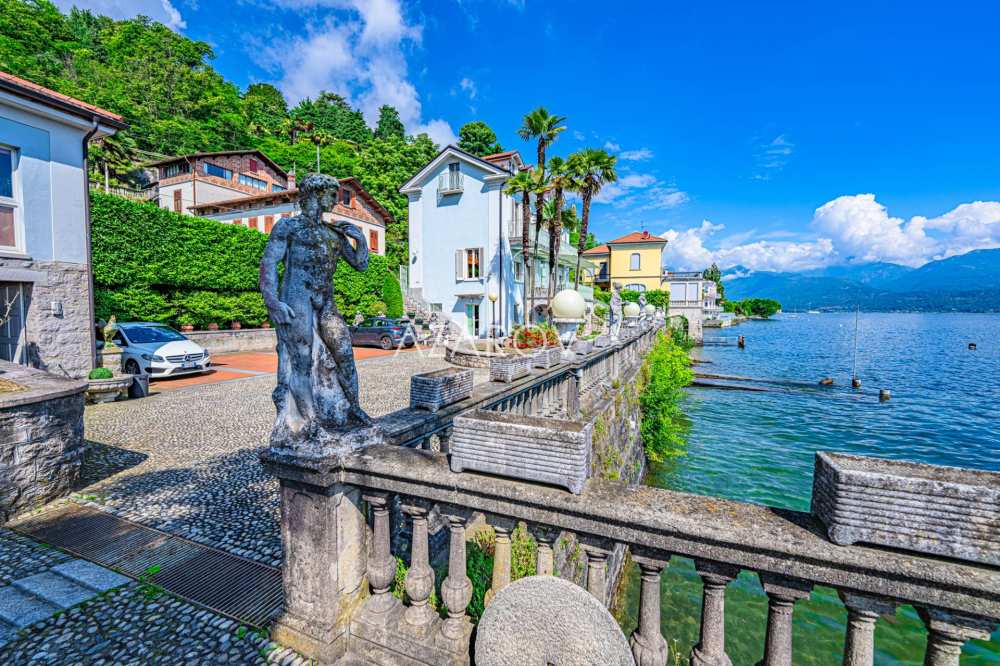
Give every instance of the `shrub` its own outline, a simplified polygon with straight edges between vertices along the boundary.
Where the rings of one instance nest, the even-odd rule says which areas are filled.
[[[641,433],[647,457],[653,462],[660,462],[668,457],[679,454],[684,444],[683,434],[686,427],[686,420],[679,406],[683,393],[682,388],[692,381],[693,377],[687,352],[673,341],[672,337],[660,333],[644,364],[643,371],[644,385],[639,396],[642,415]]]
[[[391,272],[387,271],[384,278],[381,293],[382,300],[386,306],[386,313],[388,317],[395,318],[402,318],[404,305],[402,292],[399,281]]]
[[[109,320],[113,314],[121,321],[146,321],[165,322],[173,320],[177,313],[176,307],[161,293],[145,285],[132,285],[113,290],[97,287],[94,294],[95,302],[95,316],[99,319]]]
[[[88,375],[88,379],[95,380],[100,380],[109,379],[113,378],[113,372],[108,368],[103,367],[99,367],[91,370]]]

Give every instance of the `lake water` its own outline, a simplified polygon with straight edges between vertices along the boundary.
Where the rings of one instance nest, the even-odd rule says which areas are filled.
[[[683,407],[691,422],[685,451],[662,465],[652,466],[646,482],[657,487],[808,511],[815,450],[827,450],[1000,471],[1000,314],[861,314],[856,367],[864,388],[854,391],[850,387],[855,325],[855,314],[786,314],[765,322],[748,322],[730,329],[706,329],[706,338],[746,336],[746,348],[707,345],[692,352],[695,358],[711,362],[694,366],[698,372],[803,381],[806,385],[756,384],[771,390],[763,393],[690,388]],[[832,590],[818,587],[810,599],[795,606],[795,664],[841,664],[846,612]],[[745,573],[727,590],[727,650],[735,665],[754,664],[762,656],[767,602],[755,575]],[[685,659],[698,638],[701,585],[690,561],[674,558],[663,578],[663,634]],[[892,618],[879,620],[876,633],[876,664],[922,664],[925,629],[911,608],[903,608]],[[1000,631],[988,642],[971,642],[963,655],[962,666],[1000,664]],[[638,589],[634,574],[627,589],[627,608],[636,609]],[[878,389],[891,389],[892,400],[880,404]],[[818,379],[828,376],[836,380],[833,387],[818,387]],[[623,620],[629,631],[634,625],[634,616]],[[968,342],[977,342],[977,351],[968,350]]]

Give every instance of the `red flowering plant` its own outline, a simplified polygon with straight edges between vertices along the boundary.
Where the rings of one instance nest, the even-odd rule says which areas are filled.
[[[559,343],[558,333],[554,326],[547,324],[542,324],[528,327],[518,326],[513,330],[512,341],[512,345],[514,349],[531,349],[549,346],[557,346]]]

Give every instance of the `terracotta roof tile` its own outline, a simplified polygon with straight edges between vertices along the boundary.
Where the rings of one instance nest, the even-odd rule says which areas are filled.
[[[647,231],[641,232],[633,232],[608,242],[611,244],[642,243],[659,242],[665,243],[669,241],[661,237],[651,234]]]
[[[590,255],[607,254],[609,251],[608,245],[600,245],[590,249],[584,251],[583,254],[586,255]]]

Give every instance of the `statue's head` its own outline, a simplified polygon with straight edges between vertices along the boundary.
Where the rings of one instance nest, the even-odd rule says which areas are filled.
[[[330,210],[336,202],[339,189],[339,184],[336,178],[325,174],[307,174],[298,184],[299,196],[299,205],[305,215],[309,216],[322,214],[322,212]]]

